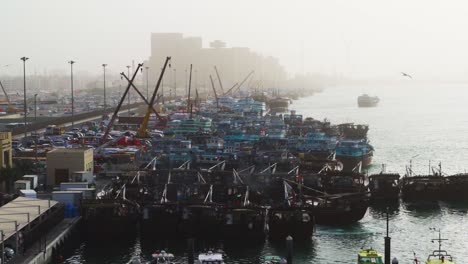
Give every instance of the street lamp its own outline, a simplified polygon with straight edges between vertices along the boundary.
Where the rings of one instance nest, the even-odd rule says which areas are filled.
[[[26,141],[27,133],[27,126],[26,128],[27,122],[27,109],[26,92],[26,61],[30,58],[25,57],[21,57],[23,58],[19,58],[23,61],[23,70],[24,76],[23,74],[24,88],[24,135]]]
[[[131,98],[130,100],[131,92],[129,89],[128,94],[128,115],[130,116],[131,111],[130,110]],[[132,66],[128,65],[126,66],[127,68],[127,75],[129,79],[130,77],[130,67]]]
[[[148,75],[149,77],[149,67],[147,66],[145,66],[146,72],[146,85],[147,95],[146,99],[149,101],[150,100],[149,95],[149,82],[148,77],[149,79]],[[129,77],[130,79],[130,76]]]
[[[72,120],[72,130],[74,127],[74,97],[73,80],[73,64],[76,62],[72,60],[68,62],[70,64],[71,68],[71,102]]]
[[[34,142],[35,148],[35,152],[36,168],[36,172],[37,170],[37,159],[38,161],[37,152],[37,141],[38,137],[37,128],[35,130]],[[38,94],[34,94],[34,124],[36,124],[37,120],[37,98]],[[36,125],[35,126],[36,128]]]
[[[34,94],[34,120],[36,123],[37,119],[37,98],[38,94]]]
[[[103,68],[103,73],[104,81],[103,85],[104,91],[104,110],[108,109],[107,108],[106,97],[106,68],[107,64],[102,64]]]

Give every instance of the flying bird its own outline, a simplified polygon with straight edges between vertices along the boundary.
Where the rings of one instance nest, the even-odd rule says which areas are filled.
[[[406,77],[410,77],[408,78],[413,79],[412,76],[404,72],[401,72],[402,75]]]

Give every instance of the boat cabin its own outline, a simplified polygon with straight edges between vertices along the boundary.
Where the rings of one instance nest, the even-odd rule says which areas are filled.
[[[383,264],[382,255],[380,254],[375,250],[371,248],[372,249],[367,249],[361,250],[358,254],[358,264]]]
[[[223,257],[222,253],[218,253],[211,251],[207,251],[209,252],[199,254],[198,260],[198,264],[224,264]]]

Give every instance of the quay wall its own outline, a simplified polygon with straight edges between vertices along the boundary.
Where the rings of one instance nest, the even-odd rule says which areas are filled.
[[[74,217],[76,218],[66,219],[55,228],[60,229],[57,234],[52,231],[55,234],[47,244],[44,249],[31,256],[23,263],[28,264],[44,264],[51,263],[64,246],[68,239],[72,234],[72,232],[77,226],[81,220],[81,217]],[[62,225],[62,227],[59,226]]]

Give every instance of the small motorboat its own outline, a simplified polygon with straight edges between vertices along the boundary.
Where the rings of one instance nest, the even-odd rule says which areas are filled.
[[[447,250],[442,250],[441,245],[442,245],[442,241],[445,241],[449,239],[442,239],[441,236],[441,232],[439,228],[438,233],[439,231],[439,237],[436,239],[432,239],[431,242],[438,241],[439,245],[438,249],[433,251],[428,257],[425,263],[428,264],[455,264],[455,263],[452,256],[448,254]]]
[[[151,263],[158,264],[174,264],[174,255],[163,250],[159,251],[158,253],[158,251],[152,254],[152,258],[153,258]]]
[[[215,251],[217,252],[210,251],[206,251],[208,252],[200,253],[199,255],[197,264],[225,264],[222,251]]]
[[[357,264],[382,264],[384,263],[382,257],[382,255],[380,254],[375,250],[371,248],[369,249],[363,249],[359,251],[358,255],[358,259]]]
[[[287,262],[288,261],[284,258],[278,256],[272,255],[268,255],[263,258],[263,264],[286,264]]]

